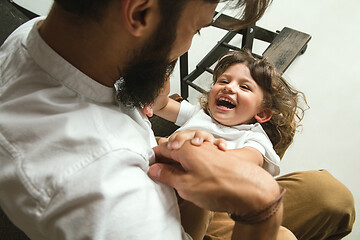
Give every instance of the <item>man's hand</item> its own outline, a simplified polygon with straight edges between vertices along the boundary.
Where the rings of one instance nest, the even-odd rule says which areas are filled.
[[[164,163],[156,163],[151,166],[149,172],[150,177],[176,189],[178,193],[182,198],[191,202],[202,208],[214,211],[222,211],[242,216],[248,216],[264,209],[279,196],[280,192],[278,185],[272,176],[252,161],[239,161],[238,157],[234,154],[219,150],[215,145],[209,142],[205,142],[199,146],[195,146],[186,140],[183,145],[178,149],[168,149],[166,141],[153,149],[157,159]],[[277,236],[282,217],[282,204],[279,209],[269,220],[253,225],[244,224],[236,222],[233,230],[232,239],[241,240],[275,240]],[[245,151],[243,158],[252,158],[253,151]]]
[[[184,141],[186,142],[177,150],[167,148],[167,143],[162,143],[158,146],[154,148],[156,158],[162,162],[173,162],[178,164],[156,163],[150,167],[149,174],[152,178],[176,189],[179,195],[184,199],[192,202],[199,207],[215,211],[223,211],[240,215],[245,215],[260,210],[279,195],[279,188],[273,177],[260,167],[251,161],[239,161],[234,155],[218,149],[218,147],[209,142],[205,142],[199,146],[195,146],[188,141]],[[249,151],[248,159],[253,157]]]

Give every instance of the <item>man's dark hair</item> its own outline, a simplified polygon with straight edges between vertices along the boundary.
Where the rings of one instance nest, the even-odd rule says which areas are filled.
[[[104,11],[108,5],[112,0],[55,0],[55,2],[68,12],[81,16],[88,17],[96,20],[100,20],[102,18]],[[233,26],[233,28],[241,29],[255,22],[262,16],[272,0],[220,0],[220,2],[226,2],[228,1],[233,2],[233,8],[240,8],[241,10],[240,16],[238,16],[239,21],[236,26]],[[215,3],[219,2],[219,0],[159,0],[162,11],[162,16],[169,16],[174,14],[178,15],[182,12],[181,10],[188,1],[202,1],[206,2]]]
[[[54,2],[61,6],[63,9],[69,12],[80,16],[92,18],[98,20],[103,16],[103,13],[106,8],[111,0],[55,0]]]

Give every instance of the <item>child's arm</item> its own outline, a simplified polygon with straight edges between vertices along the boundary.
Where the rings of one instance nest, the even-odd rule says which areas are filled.
[[[160,95],[163,93],[160,93],[160,94],[155,101],[153,107],[153,113],[167,120],[172,122],[176,122],[177,117],[180,109],[180,103],[170,98],[166,95]]]
[[[263,163],[263,155],[256,149],[252,147],[245,147],[243,148],[228,150],[227,151],[235,155],[236,156],[241,160],[250,161],[262,167]]]
[[[167,78],[164,84],[164,87],[161,89],[159,94],[152,105],[145,106],[143,110],[145,114],[149,117],[150,117],[154,114],[155,114],[167,120],[175,123],[180,109],[180,103],[172,99],[168,96],[170,92],[170,80],[169,76],[165,77]]]

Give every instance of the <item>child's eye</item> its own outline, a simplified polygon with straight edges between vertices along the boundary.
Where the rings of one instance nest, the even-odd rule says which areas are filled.
[[[250,90],[250,88],[246,85],[242,85],[239,87],[246,90]]]
[[[216,82],[222,84],[227,84],[228,82],[228,81],[224,79],[220,79]]]

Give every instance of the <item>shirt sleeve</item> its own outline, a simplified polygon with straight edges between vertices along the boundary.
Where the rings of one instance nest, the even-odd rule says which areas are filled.
[[[196,105],[193,105],[185,100],[181,102],[179,113],[175,123],[177,126],[181,126],[185,124],[190,118],[200,110],[200,106]]]
[[[261,166],[273,176],[277,176],[280,172],[280,168],[279,166],[280,162],[280,158],[279,157],[276,153],[269,139],[265,135],[261,133],[256,132],[251,134],[244,144],[244,147],[252,147],[258,150],[263,156],[264,159],[263,166]]]
[[[192,239],[182,230],[177,202],[173,189],[152,180],[147,176],[148,165],[141,156],[128,150],[118,150],[107,155],[83,168],[65,181],[50,203],[43,215],[43,228],[47,235],[52,237],[47,239],[95,239],[99,240],[112,239],[132,239],[136,240],[153,239],[175,239],[179,240]]]

